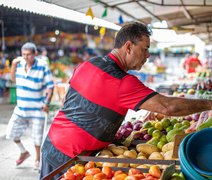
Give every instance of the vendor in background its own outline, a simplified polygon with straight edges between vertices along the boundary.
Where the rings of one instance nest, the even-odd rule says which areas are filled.
[[[6,138],[13,140],[20,150],[20,155],[16,162],[16,166],[21,164],[31,155],[25,148],[21,141],[21,138],[26,129],[30,125],[32,125],[32,130],[31,134],[35,147],[36,151],[35,168],[39,169],[40,155],[40,148],[42,140],[45,117],[45,112],[48,112],[48,107],[51,100],[54,85],[49,67],[45,62],[36,58],[37,50],[35,44],[29,42],[22,45],[21,51],[22,57],[19,57],[13,60],[11,70],[11,80],[16,82],[17,105],[16,106],[13,113],[8,125],[7,130]]]
[[[183,65],[183,66],[185,69],[187,73],[194,73],[196,72],[196,68],[199,66],[202,66],[202,64],[200,60],[198,59],[199,55],[199,53],[194,53],[194,54],[186,59]]]
[[[3,52],[0,52],[0,71],[4,69],[5,65],[6,59]],[[1,72],[0,74],[1,76]]]
[[[84,62],[76,68],[70,82],[68,91],[65,98],[64,104],[62,108],[55,117],[51,125],[50,129],[42,147],[42,156],[41,179],[75,156],[83,153],[87,155],[92,151],[99,150],[110,144],[114,139],[116,133],[123,121],[128,109],[137,110],[142,109],[163,114],[170,116],[182,116],[208,110],[212,110],[212,100],[206,100],[188,99],[173,97],[168,97],[158,93],[146,86],[136,77],[127,73],[130,70],[140,70],[150,56],[149,50],[150,46],[150,38],[151,32],[148,27],[141,23],[135,22],[123,26],[117,34],[115,41],[114,49],[107,55],[103,57],[99,56]],[[65,169],[52,179],[60,177],[67,169]]]
[[[38,58],[44,61],[49,65],[50,64],[49,59],[47,55],[47,53],[48,53],[46,48],[44,47],[40,48],[40,49],[39,53],[37,57]]]

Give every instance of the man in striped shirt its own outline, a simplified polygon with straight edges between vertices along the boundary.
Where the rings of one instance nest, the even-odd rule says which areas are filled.
[[[19,148],[21,152],[19,159],[16,161],[16,165],[22,164],[24,160],[28,158],[30,154],[25,148],[22,143],[20,139],[26,129],[30,125],[32,125],[32,132],[31,134],[35,145],[36,153],[35,167],[38,168],[40,160],[40,148],[42,140],[44,124],[45,116],[45,112],[48,112],[48,107],[51,99],[54,86],[52,76],[48,64],[44,61],[35,58],[37,51],[35,44],[28,42],[23,45],[21,49],[22,57],[14,59],[12,64],[11,71],[11,80],[16,82],[17,105],[16,106],[13,113],[8,125],[6,138],[13,140]]]

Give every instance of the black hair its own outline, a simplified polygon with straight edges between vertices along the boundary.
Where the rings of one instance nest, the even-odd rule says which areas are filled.
[[[142,23],[137,22],[133,22],[125,25],[121,28],[117,34],[116,38],[115,39],[115,43],[114,48],[120,48],[129,40],[135,44],[144,36],[151,36],[152,33],[150,28],[144,24]]]

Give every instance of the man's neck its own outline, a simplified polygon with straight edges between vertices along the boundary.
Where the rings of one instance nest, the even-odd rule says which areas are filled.
[[[122,66],[124,71],[128,71],[126,61],[122,54],[121,53],[118,49],[114,49],[110,52],[118,59]]]

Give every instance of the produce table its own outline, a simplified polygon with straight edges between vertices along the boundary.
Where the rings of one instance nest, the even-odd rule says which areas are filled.
[[[52,178],[66,168],[71,167],[71,165],[72,165],[79,162],[84,164],[89,161],[96,162],[103,162],[120,163],[125,163],[144,164],[151,164],[172,165],[180,165],[179,160],[155,160],[141,159],[143,160],[137,159],[119,158],[105,158],[101,157],[83,156],[76,156],[76,157],[70,160],[61,166],[42,179],[43,180],[48,180]],[[121,171],[126,172],[130,169],[129,168],[119,167],[112,167],[113,170],[123,170]],[[143,171],[141,172],[148,172],[148,169],[142,168],[137,168]],[[179,172],[179,170],[176,170],[176,172]]]

